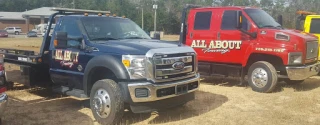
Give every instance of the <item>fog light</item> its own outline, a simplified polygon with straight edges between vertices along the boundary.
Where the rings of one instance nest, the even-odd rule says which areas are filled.
[[[149,95],[149,90],[146,88],[138,88],[136,89],[135,90],[135,96],[138,98],[142,98],[150,96]]]

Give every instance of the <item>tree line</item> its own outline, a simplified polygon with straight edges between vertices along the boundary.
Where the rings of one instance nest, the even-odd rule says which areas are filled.
[[[180,29],[180,25],[181,17],[182,10],[185,4],[194,4],[206,6],[250,6],[259,7],[266,11],[275,18],[279,15],[283,15],[283,23],[284,27],[289,28],[295,28],[295,21],[297,17],[296,11],[301,10],[316,12],[316,13],[320,12],[320,0],[0,0],[0,11],[20,12],[37,8],[42,7],[60,7],[82,9],[104,10],[108,10],[120,16],[125,16],[136,22],[140,27],[142,23],[142,8],[144,12],[144,30],[148,32],[153,30],[154,12],[152,5],[157,4],[158,5],[157,14],[157,31],[163,31],[167,34],[178,34]]]

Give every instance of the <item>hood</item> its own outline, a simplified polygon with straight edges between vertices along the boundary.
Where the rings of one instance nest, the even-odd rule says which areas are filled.
[[[286,30],[281,30],[281,32],[287,33],[287,34],[296,36],[307,40],[316,40],[318,37],[312,34],[297,30],[296,30],[284,29]]]
[[[281,30],[277,29],[261,29],[260,31],[260,35],[261,33],[263,37],[270,37],[274,38],[275,37],[275,33],[277,32],[281,32],[286,34],[290,36],[290,39],[296,42],[300,41],[301,40],[310,41],[314,41],[318,39],[318,37],[312,34],[304,32],[298,30],[286,29]]]
[[[150,49],[163,48],[170,48],[179,47],[179,46],[178,42],[171,42],[158,40],[144,39],[127,39],[123,40],[117,40],[101,41],[97,42],[99,43],[94,43],[94,46],[98,48],[100,52],[113,53],[123,54],[140,55],[145,55]]]

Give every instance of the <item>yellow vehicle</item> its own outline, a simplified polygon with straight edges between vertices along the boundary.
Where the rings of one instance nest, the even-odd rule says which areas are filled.
[[[298,11],[295,13],[299,14],[296,24],[296,29],[304,32],[313,34],[319,38],[319,46],[320,44],[320,15],[317,15],[317,13],[305,11]],[[318,60],[320,60],[320,52],[319,50],[319,55]]]

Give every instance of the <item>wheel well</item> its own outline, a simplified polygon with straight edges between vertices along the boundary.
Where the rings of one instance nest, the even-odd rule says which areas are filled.
[[[111,79],[115,81],[116,82],[117,82],[117,78],[115,74],[109,69],[104,67],[97,67],[93,68],[90,72],[88,77],[87,88],[87,95],[90,95],[90,92],[92,87],[95,82],[103,79]]]
[[[285,69],[283,61],[280,57],[272,55],[264,54],[258,54],[254,53],[256,54],[251,54],[249,58],[246,67],[245,65],[246,72],[244,73],[247,73],[247,71],[252,64],[258,61],[265,61],[270,63],[274,66],[276,70],[281,72],[285,71]]]

